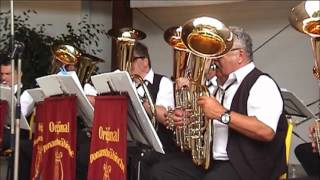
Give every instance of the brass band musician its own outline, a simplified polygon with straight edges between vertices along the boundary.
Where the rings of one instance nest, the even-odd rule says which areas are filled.
[[[165,161],[163,161],[153,166],[151,173],[151,180],[169,180],[173,179],[194,180],[213,180],[217,179],[230,180],[245,180],[249,179],[256,180],[263,180],[278,179],[282,173],[286,173],[285,150],[285,137],[287,129],[287,122],[284,115],[283,108],[283,102],[280,91],[275,82],[268,75],[263,73],[255,67],[252,56],[252,43],[251,38],[242,28],[234,27],[229,27],[234,35],[234,41],[232,49],[222,57],[214,60],[218,70],[227,78],[225,82],[219,86],[215,97],[201,96],[196,103],[202,107],[206,117],[213,119],[213,139],[211,156],[212,160],[208,170],[203,169],[202,167],[196,166],[188,156],[180,156],[176,157],[168,155]],[[182,112],[177,111],[174,118],[177,126],[182,118]]]

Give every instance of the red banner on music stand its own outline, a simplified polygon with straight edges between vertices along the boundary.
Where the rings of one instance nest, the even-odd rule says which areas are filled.
[[[31,180],[35,180],[39,179],[42,168],[42,162],[46,162],[45,161],[43,154],[43,146],[44,138],[43,133],[44,131],[48,131],[48,129],[44,129],[44,126],[43,122],[45,122],[45,114],[46,110],[44,102],[38,102],[36,105],[35,124],[35,128],[33,136],[33,144],[32,149],[33,147],[32,155],[32,159],[30,177]]]
[[[47,161],[43,161],[42,168],[41,179],[60,180],[75,180],[76,156],[76,115],[76,105],[77,101],[76,96],[60,96],[58,97],[54,97],[46,98],[44,102],[45,104],[44,122],[43,123],[44,129],[43,134],[44,138],[43,147],[43,158]]]
[[[3,138],[3,134],[4,126],[6,119],[7,112],[8,108],[8,104],[7,101],[0,100],[0,147],[2,146]]]
[[[95,108],[90,152],[89,162],[88,179],[93,180],[93,179],[108,180],[126,180],[127,169],[126,165],[127,145],[127,111],[128,101],[126,96],[97,96],[95,102]]]

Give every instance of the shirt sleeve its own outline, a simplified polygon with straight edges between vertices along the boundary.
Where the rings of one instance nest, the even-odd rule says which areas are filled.
[[[156,105],[160,105],[165,107],[166,108],[170,107],[173,108],[174,106],[173,86],[173,84],[171,80],[165,77],[163,77],[160,82],[158,94],[157,93]]]
[[[249,95],[247,107],[249,116],[256,116],[256,118],[271,128],[276,132],[277,127],[280,116],[283,110],[283,101],[279,90],[276,84],[270,77],[263,75],[258,78],[256,82],[251,89]]]
[[[20,101],[21,106],[21,110],[22,116],[23,114],[26,118],[26,116],[30,115],[33,110],[35,103],[33,99],[30,94],[26,91],[25,91],[21,94]]]

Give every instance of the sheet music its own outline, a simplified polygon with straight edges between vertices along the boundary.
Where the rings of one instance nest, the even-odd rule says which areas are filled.
[[[7,124],[10,124],[11,120],[11,89],[10,87],[5,87],[0,85],[0,99],[8,102],[8,111],[6,121]],[[21,112],[20,128],[23,129],[30,130],[30,127],[28,122],[25,117],[25,116],[21,115],[23,114]],[[16,104],[16,98],[14,98],[14,102],[12,103]]]
[[[34,101],[34,102],[38,103],[36,102],[44,101],[45,97],[45,95],[42,89],[40,88],[35,88],[33,89],[28,89],[26,90],[30,95]]]
[[[160,140],[148,117],[147,113],[144,108],[138,96],[137,91],[135,87],[132,82],[130,75],[125,71],[116,71],[118,72],[113,72],[96,75],[91,77],[91,79],[98,93],[98,94],[107,93],[112,89],[117,92],[127,92],[130,98],[130,102],[128,105],[128,139],[131,140],[131,139],[139,141],[141,143],[152,146],[155,151],[165,154]]]
[[[58,74],[50,75],[39,78],[36,79],[40,87],[43,91],[45,95],[45,97],[49,97],[55,95],[63,95],[61,94],[69,95],[73,94],[77,96],[77,101],[78,101],[77,105],[79,115],[83,118],[85,122],[88,127],[92,127],[93,113],[93,107],[87,98],[84,92],[80,82],[75,72],[71,71],[73,72],[67,72],[63,74]]]
[[[54,74],[52,75],[50,75],[37,78],[36,80],[39,85],[42,89],[46,97],[54,96],[56,95],[60,95],[64,94],[63,90],[62,90],[59,78],[60,75]]]

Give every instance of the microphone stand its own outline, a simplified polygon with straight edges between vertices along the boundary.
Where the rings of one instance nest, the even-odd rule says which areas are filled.
[[[22,53],[23,51],[19,52],[18,53],[18,68],[17,89],[17,99],[16,108],[15,127],[15,142],[14,161],[14,180],[18,180],[19,159],[19,155],[20,139],[20,123],[22,114],[21,113],[20,95],[21,93],[21,59]]]
[[[14,154],[14,158],[13,160],[11,155],[11,159],[10,161],[11,168],[13,163],[13,170],[13,180],[18,180],[19,158],[20,133],[21,108],[20,102],[21,86],[21,58],[23,51],[24,45],[21,43],[15,43],[14,36],[14,19],[13,4],[13,0],[10,0],[11,23],[11,102],[14,102],[15,98],[15,89],[17,88],[17,90],[16,97],[17,101],[15,106],[14,103],[11,103],[11,149]],[[17,55],[18,60],[17,77],[17,87],[15,88],[15,81],[14,83],[15,77],[15,59]],[[12,169],[9,175],[10,177],[11,180],[12,178]]]
[[[15,63],[13,55],[14,45],[14,19],[13,4],[13,0],[10,0],[10,4],[11,22],[11,40],[10,45],[11,43],[11,49],[10,49],[12,53],[11,56],[11,102],[14,102],[15,100],[15,86],[14,81]],[[14,129],[15,122],[14,117],[15,119],[15,107],[14,103],[11,103],[11,110],[10,115],[11,113],[10,126],[10,135],[11,133],[10,140],[10,147],[13,154],[14,150],[15,146],[14,147],[15,135],[15,127]],[[10,168],[11,166],[10,171],[8,174],[9,177],[6,179],[12,179],[13,172],[12,168],[13,162],[13,158],[11,153],[11,155],[10,160],[8,165]]]

